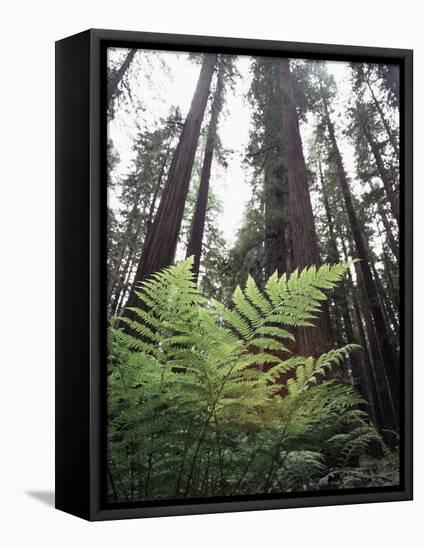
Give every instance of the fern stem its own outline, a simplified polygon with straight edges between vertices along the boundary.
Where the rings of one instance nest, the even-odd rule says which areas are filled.
[[[220,431],[216,412],[214,412],[214,418],[216,430],[216,438],[218,454],[219,464],[220,476],[220,480],[221,490],[223,491],[226,485],[225,480],[223,464],[222,451],[220,433]]]
[[[196,463],[201,446],[205,437],[206,431],[209,425],[210,421],[213,416],[215,412],[215,408],[223,390],[226,383],[233,371],[236,365],[236,361],[228,372],[224,379],[213,403],[209,414],[206,420],[200,436],[198,440],[196,449],[194,455],[189,474],[185,494],[185,498],[187,497],[189,492],[193,474]]]
[[[257,456],[259,448],[257,447],[251,455],[249,460],[242,473],[238,481],[235,486],[234,491],[235,494],[239,489],[248,471],[252,465],[256,456]]]

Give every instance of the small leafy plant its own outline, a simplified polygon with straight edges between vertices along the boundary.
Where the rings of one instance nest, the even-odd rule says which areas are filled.
[[[347,484],[353,484],[351,470],[359,457],[365,456],[370,446],[376,444],[383,448],[383,443],[363,409],[364,401],[351,386],[338,384],[329,373],[360,346],[352,344],[328,352],[317,358],[295,356],[288,350],[297,327],[311,326],[328,291],[335,287],[350,266],[346,263],[307,268],[290,276],[273,274],[261,291],[250,276],[244,289],[237,287],[233,295],[233,307],[205,298],[197,287],[191,271],[192,258],[156,273],[141,285],[137,294],[144,306],[133,309],[137,319],[121,318],[121,327],[110,327],[108,369],[108,495],[110,501],[135,501],[299,491],[323,488],[335,470],[349,471]]]

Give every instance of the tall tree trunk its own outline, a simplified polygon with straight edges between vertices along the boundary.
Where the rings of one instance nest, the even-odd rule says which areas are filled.
[[[163,160],[161,164],[157,183],[151,202],[146,225],[147,231],[150,229],[153,222],[154,214],[156,207],[157,201],[161,191],[162,187],[162,183],[166,168],[168,162],[170,149],[173,139],[173,134],[169,141]]]
[[[365,120],[360,110],[358,112],[363,130],[372,152],[379,175],[383,183],[387,197],[391,206],[392,212],[399,226],[400,213],[398,197],[393,188],[390,176],[385,168],[383,160],[380,151],[380,146],[373,137]]]
[[[206,216],[211,170],[216,142],[217,129],[218,121],[223,99],[222,95],[224,83],[224,75],[223,68],[220,68],[218,75],[214,96],[212,104],[205,149],[201,173],[200,182],[193,219],[191,225],[189,241],[187,247],[186,257],[194,256],[192,271],[197,279],[199,273],[205,226]]]
[[[265,277],[269,278],[276,270],[280,276],[287,271],[287,255],[286,232],[286,223],[283,216],[275,213],[275,206],[280,211],[285,201],[285,194],[282,187],[282,181],[275,182],[271,177],[271,181],[267,188],[265,206],[265,239],[264,244],[265,248],[264,257]],[[265,166],[265,190],[266,188],[266,179],[269,178],[268,171]]]
[[[324,105],[324,113],[337,168],[337,174],[342,192],[347,213],[355,245],[357,256],[361,261],[359,267],[363,276],[363,280],[375,330],[389,384],[389,392],[392,398],[397,416],[399,407],[399,390],[398,367],[396,355],[392,348],[389,337],[389,333],[379,301],[376,286],[372,276],[368,251],[362,234],[359,225],[341,155],[338,147],[333,124],[330,117],[324,90],[322,90],[322,97]]]
[[[130,213],[125,230],[122,236],[114,269],[112,271],[109,276],[108,280],[107,295],[107,304],[109,305],[111,302],[112,296],[117,282],[123,259],[125,254],[129,239],[132,229],[133,221],[137,211],[137,199]]]
[[[283,148],[286,154],[287,162],[289,196],[291,219],[291,233],[294,261],[297,268],[321,264],[320,254],[311,202],[308,182],[294,94],[292,78],[288,59],[280,59],[278,63],[278,80],[283,100],[283,107],[282,126],[284,139]],[[315,355],[332,348],[332,338],[327,303],[316,322],[316,327],[304,329],[300,328],[298,332],[299,352],[304,355]]]
[[[388,296],[389,291],[383,285],[376,267],[374,258],[372,253],[369,250],[370,266],[375,283],[382,309],[384,313],[387,324],[393,326],[396,331],[398,326],[391,302],[391,296]],[[387,270],[386,277],[389,286],[390,273],[389,272],[389,266],[386,256],[384,260],[386,272]],[[392,330],[390,330],[391,339],[396,340],[395,334],[392,334]],[[396,303],[397,311],[400,304]],[[368,244],[367,246],[369,251]]]
[[[372,316],[372,311],[366,293],[366,302],[363,309],[363,315],[371,353],[371,356],[373,360],[374,376],[383,421],[382,428],[390,430],[398,430],[399,420],[399,411],[397,398],[398,386],[394,387],[390,379],[389,374],[385,366],[382,346],[380,342],[376,325]],[[363,272],[363,265],[361,262],[357,267],[358,285],[365,287],[365,282]],[[390,435],[387,440],[391,440]]]
[[[122,315],[122,309],[126,299],[131,280],[131,276],[133,272],[134,268],[136,264],[136,256],[134,252],[131,253],[127,260],[124,272],[124,278],[122,281],[118,291],[116,294],[116,298],[114,302],[114,312],[115,316]]]
[[[287,173],[280,165],[276,170],[276,167],[265,163],[264,168],[264,214],[265,230],[264,253],[264,267],[266,279],[270,277],[276,270],[280,276],[288,271],[287,261],[288,263],[287,237],[287,225],[286,220],[282,211],[286,202],[287,196],[286,190],[287,188]],[[279,156],[282,157],[283,153],[282,149],[279,144],[277,148]]]
[[[387,135],[388,135],[389,141],[396,155],[397,159],[399,159],[399,148],[398,143],[396,137],[393,133],[391,128],[380,104],[380,103],[375,94],[372,86],[369,79],[368,75],[365,75],[365,79],[373,100],[373,102],[378,112]]]
[[[378,208],[378,212],[382,221],[383,226],[386,237],[387,242],[392,253],[396,261],[397,265],[399,264],[399,244],[393,233],[390,221],[389,221],[385,210],[383,205],[379,201]]]
[[[363,349],[360,355],[362,361],[362,365],[354,374],[354,378],[363,379],[368,390],[365,397],[368,403],[370,417],[376,426],[380,431],[386,424],[384,421],[378,389],[374,373],[374,369],[370,359],[370,354],[367,343],[363,321],[356,297],[353,295],[353,308],[360,342]],[[391,421],[388,425],[393,423]]]
[[[329,263],[340,263],[340,254],[337,246],[335,233],[334,220],[328,192],[320,158],[319,157],[318,162],[319,173],[322,192],[322,197],[326,215],[326,219],[329,231]],[[348,302],[348,296],[347,287],[344,281],[341,281],[335,292],[334,300],[339,302],[345,333],[345,340],[344,344],[354,343],[354,333],[350,310]],[[368,399],[369,390],[364,386],[362,381],[358,374],[360,370],[360,365],[357,357],[354,353],[350,359],[351,367],[353,374],[357,381],[357,386],[365,398]]]
[[[336,241],[332,211],[329,201],[328,191],[327,191],[325,178],[323,172],[320,156],[318,160],[318,165],[320,181],[322,190],[322,197],[328,226],[329,236],[329,260],[331,263],[339,261],[339,255],[336,244]]]
[[[125,73],[128,69],[132,61],[137,50],[135,49],[130,49],[126,57],[119,68],[111,79],[107,85],[107,105],[110,106],[111,102],[117,91],[119,84],[123,77]]]
[[[190,180],[193,163],[203,118],[209,94],[211,81],[217,58],[217,54],[205,54],[195,92],[192,101],[170,168],[168,177],[155,218],[147,234],[144,246],[126,307],[140,306],[139,300],[135,292],[137,286],[140,282],[153,273],[169,265],[173,262]]]
[[[350,289],[354,315],[362,350],[360,356],[362,364],[357,372],[354,373],[354,378],[365,381],[367,392],[367,399],[369,406],[369,412],[374,423],[380,429],[387,426],[394,426],[395,422],[385,422],[385,418],[386,410],[391,411],[392,404],[386,392],[384,395],[388,406],[384,406],[381,393],[385,383],[385,378],[378,385],[375,363],[372,357],[376,357],[376,361],[381,361],[380,354],[371,318],[367,307],[363,308],[363,314],[362,316],[357,297],[357,290],[354,286],[351,274],[347,272],[347,282]],[[341,241],[342,249],[345,261],[349,256],[345,240],[341,235]],[[361,273],[357,267],[357,276],[359,285],[364,287]],[[366,333],[368,326],[371,329]]]
[[[287,275],[291,274],[295,269],[295,264],[293,252],[292,237],[291,223],[288,218],[286,225],[286,231],[285,235],[286,243],[286,260],[287,258],[286,265],[287,263],[286,271]],[[288,197],[288,203],[289,201],[289,195]]]
[[[134,253],[132,250],[128,250],[128,254],[125,263],[123,267],[121,276],[117,284],[111,309],[112,313],[116,316],[119,315],[120,310],[130,278],[131,272],[133,268],[134,260]]]
[[[395,335],[392,332],[391,325],[395,327],[395,322],[396,322],[393,311],[386,292],[381,281],[380,277],[373,260],[372,260],[370,264],[372,275],[375,282],[379,300],[386,323],[389,328],[389,336],[392,343],[395,339]]]

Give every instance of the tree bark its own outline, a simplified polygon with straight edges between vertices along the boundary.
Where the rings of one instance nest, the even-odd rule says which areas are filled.
[[[279,276],[287,272],[287,255],[286,232],[286,222],[282,215],[275,215],[274,208],[276,205],[278,209],[282,208],[285,199],[281,181],[273,182],[268,186],[266,194],[265,213],[265,233],[266,237],[264,242],[265,250],[264,254],[265,260],[265,275],[268,279],[276,270]],[[266,178],[269,177],[265,167],[265,189],[266,187]]]
[[[111,102],[117,91],[119,84],[123,77],[125,73],[128,69],[132,61],[137,50],[135,49],[130,49],[125,59],[119,68],[109,82],[107,86],[107,105],[110,106]]]
[[[291,219],[291,234],[295,266],[301,269],[307,266],[319,266],[321,262],[320,254],[311,202],[307,175],[296,107],[291,73],[288,59],[280,59],[278,63],[278,80],[283,100],[282,126],[284,139],[283,148],[286,154],[288,175],[288,184]],[[313,328],[299,329],[298,333],[299,352],[304,355],[315,355],[332,348],[332,339],[328,309],[326,303]]]
[[[216,142],[217,128],[219,116],[221,109],[222,95],[224,83],[223,76],[224,78],[223,70],[219,69],[218,76],[214,96],[212,104],[205,149],[201,173],[200,182],[193,219],[191,225],[189,241],[187,247],[186,257],[194,256],[194,258],[192,270],[196,279],[198,278],[203,244],[210,179],[215,146]]]
[[[201,127],[208,98],[212,78],[217,58],[217,54],[205,54],[195,92],[192,101],[170,168],[168,178],[163,191],[160,203],[153,222],[147,234],[144,246],[126,307],[141,306],[135,291],[138,284],[150,275],[168,266],[173,262],[190,180],[193,163]]]

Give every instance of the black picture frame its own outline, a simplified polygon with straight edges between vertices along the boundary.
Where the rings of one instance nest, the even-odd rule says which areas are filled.
[[[412,192],[412,170],[413,140],[412,117],[413,55],[412,50],[270,41],[91,29],[56,42],[56,508],[88,520],[100,520],[300,507],[412,500]],[[105,229],[106,197],[105,170],[106,140],[105,92],[106,50],[108,46],[207,52],[353,61],[396,63],[400,65],[401,99],[400,103],[401,237],[401,404],[402,410],[401,483],[398,488],[371,488],[358,490],[322,491],[317,495],[304,493],[285,496],[202,499],[141,505],[106,505],[102,489],[105,477],[106,372]]]

